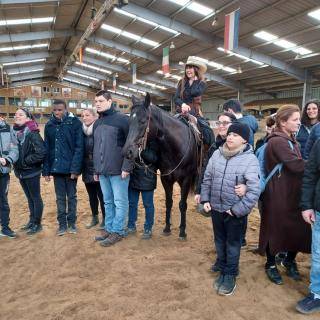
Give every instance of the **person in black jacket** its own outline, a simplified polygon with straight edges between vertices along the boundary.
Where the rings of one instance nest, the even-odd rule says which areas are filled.
[[[128,195],[129,175],[133,168],[133,163],[131,160],[124,158],[122,151],[124,145],[129,131],[129,117],[117,111],[112,105],[112,97],[107,91],[101,90],[96,94],[95,101],[95,105],[100,117],[94,124],[93,130],[94,134],[94,149],[93,154],[94,168],[102,190],[105,206],[105,229],[101,236],[97,236],[95,240],[100,242],[100,246],[110,246],[121,240],[126,233],[125,226],[128,214]]]
[[[303,179],[300,206],[302,209],[302,215],[305,222],[312,226],[312,252],[311,257],[310,288],[310,293],[303,299],[297,303],[296,308],[300,313],[308,314],[316,312],[320,312],[320,168],[320,140],[318,140],[313,146],[308,160],[306,164]]]
[[[40,181],[42,166],[46,151],[45,152],[44,141],[40,135],[38,126],[31,113],[26,109],[20,108],[16,111],[15,116],[14,133],[18,141],[19,155],[18,161],[14,165],[14,172],[18,179],[27,198],[30,212],[29,222],[20,229],[27,231],[27,235],[32,235],[42,230],[41,222],[43,211],[43,203],[40,188]]]
[[[137,218],[139,197],[141,193],[143,203],[145,210],[145,215],[144,232],[142,236],[143,239],[150,239],[152,235],[152,229],[154,222],[154,191],[157,185],[157,176],[156,172],[157,168],[156,164],[158,159],[157,156],[158,149],[156,143],[153,141],[149,141],[147,145],[146,149],[141,152],[141,156],[144,163],[137,163],[130,177],[129,188],[129,206],[128,229],[128,233],[136,233],[136,224]],[[147,165],[147,168],[143,165]]]
[[[83,139],[82,124],[79,119],[67,110],[65,101],[61,100],[54,100],[53,105],[53,112],[51,117],[45,126],[44,139],[46,151],[46,155],[43,168],[43,175],[46,181],[50,182],[50,176],[53,176],[56,196],[57,210],[57,218],[59,225],[57,233],[60,236],[64,235],[69,228],[69,233],[77,233],[76,227],[77,191],[77,179],[81,172],[82,167],[84,146]]]
[[[82,179],[84,183],[89,197],[89,201],[92,214],[92,218],[90,223],[85,227],[89,229],[99,224],[98,212],[99,202],[101,207],[102,217],[102,221],[100,227],[103,231],[104,226],[105,212],[102,190],[101,189],[99,182],[94,180],[93,148],[94,144],[93,129],[94,122],[97,120],[97,116],[96,112],[92,109],[87,109],[82,112],[82,116],[84,139],[84,155],[83,164]]]

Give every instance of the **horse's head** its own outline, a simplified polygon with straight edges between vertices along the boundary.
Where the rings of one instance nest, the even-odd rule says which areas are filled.
[[[150,96],[148,92],[144,100],[140,100],[133,96],[132,97],[132,103],[133,103],[130,116],[129,125],[129,132],[123,150],[124,155],[129,159],[133,159],[137,158],[139,154],[139,149],[143,151],[144,145],[146,142],[148,126],[150,123],[151,112],[150,103]]]

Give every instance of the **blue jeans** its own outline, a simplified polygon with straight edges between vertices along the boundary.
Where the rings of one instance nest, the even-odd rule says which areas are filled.
[[[76,214],[77,208],[77,179],[71,179],[69,175],[55,175],[53,177],[56,196],[57,212],[57,219],[60,227],[67,227],[67,226],[75,223],[77,218]]]
[[[154,222],[154,201],[153,203],[154,190],[146,191],[142,191],[134,189],[133,189],[129,187],[129,209],[128,228],[135,228],[137,219],[138,207],[139,198],[140,192],[141,192],[143,203],[145,210],[145,217],[144,230],[150,230],[151,232]]]
[[[230,215],[225,212],[219,212],[212,210],[212,219],[214,234],[214,240],[216,248],[217,256],[217,264],[222,274],[227,275],[232,275],[237,276],[239,272],[239,263],[241,247],[241,243],[243,238],[243,232],[245,225],[246,217],[242,217],[238,218]]]
[[[310,291],[315,294],[320,298],[320,212],[315,211],[316,216],[316,220],[313,226],[312,231],[312,249],[311,264],[310,283],[311,281],[310,287]]]
[[[122,179],[120,175],[107,175],[109,176],[100,175],[99,177],[101,189],[102,190],[105,208],[105,230],[108,232],[116,233],[123,236],[125,235],[125,225],[127,220],[128,212],[128,191],[129,177]]]

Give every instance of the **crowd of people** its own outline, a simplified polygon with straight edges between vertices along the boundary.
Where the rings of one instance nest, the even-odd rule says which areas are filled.
[[[228,100],[223,106],[224,112],[217,117],[215,138],[201,111],[201,99],[206,87],[203,76],[207,67],[195,57],[189,57],[186,65],[184,78],[179,82],[175,98],[178,112],[197,125],[209,147],[195,193],[195,203],[203,205],[203,209],[212,219],[215,246],[217,255],[210,271],[218,274],[213,286],[219,295],[231,295],[236,287],[241,249],[246,243],[247,217],[258,202],[261,220],[258,252],[266,256],[265,272],[268,278],[273,284],[283,284],[283,279],[277,265],[283,265],[287,276],[297,281],[301,280],[295,257],[300,252],[311,254],[310,294],[297,304],[297,310],[303,313],[320,312],[320,106],[318,101],[309,101],[303,108],[301,122],[299,107],[292,105],[282,106],[275,115],[271,115],[266,122],[266,135],[254,145],[254,135],[258,128],[257,120],[252,115],[243,115],[240,101],[235,99]],[[141,160],[152,169],[147,171],[142,165],[126,158],[122,152],[129,130],[129,117],[117,111],[112,105],[112,97],[107,91],[101,90],[95,95],[95,109],[83,110],[81,121],[67,109],[65,100],[54,100],[51,117],[45,126],[43,140],[33,115],[26,108],[20,108],[16,111],[13,127],[6,123],[4,118],[0,116],[0,205],[1,235],[13,238],[17,235],[10,227],[10,210],[8,202],[8,191],[12,166],[27,199],[30,213],[29,220],[22,228],[29,236],[42,231],[43,203],[40,190],[40,178],[42,174],[47,183],[53,179],[57,206],[58,236],[77,233],[77,181],[81,173],[88,195],[92,216],[86,227],[91,228],[97,226],[102,232],[94,238],[103,247],[112,246],[129,234],[136,233],[139,196],[141,195],[145,211],[143,239],[151,239],[155,213],[154,194],[157,184],[157,177],[153,172],[157,171],[158,151],[156,143],[150,141],[141,154]],[[265,171],[267,175],[262,189],[260,185]],[[102,215],[99,220],[99,206]]]

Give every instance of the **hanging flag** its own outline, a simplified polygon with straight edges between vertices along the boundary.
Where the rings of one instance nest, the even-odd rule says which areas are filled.
[[[239,31],[240,13],[240,8],[236,10],[225,16],[225,20],[224,41],[224,49],[227,50],[232,51],[232,50],[237,48],[238,46]]]
[[[117,76],[113,75],[113,80],[112,85],[114,92],[116,90],[117,80],[116,82],[116,77]]]
[[[4,78],[3,65],[0,65],[1,73],[0,86],[4,86]]]
[[[105,82],[103,79],[101,82],[101,90],[104,90],[105,88]]]
[[[83,62],[83,49],[84,48],[80,47],[79,52],[79,61],[81,65]]]
[[[163,54],[162,67],[162,71],[164,75],[170,73],[169,60],[169,47],[165,47],[164,49],[163,47]]]
[[[136,64],[132,64],[131,66],[132,70],[132,84],[136,84],[137,77],[136,76],[136,72],[137,66]]]

